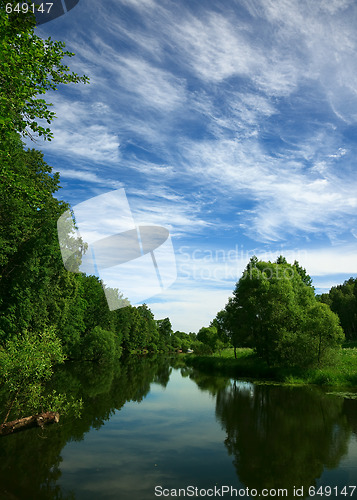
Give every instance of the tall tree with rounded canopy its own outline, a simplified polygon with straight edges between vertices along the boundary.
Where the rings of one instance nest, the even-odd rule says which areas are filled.
[[[237,284],[229,308],[242,342],[249,338],[258,355],[264,359],[270,365],[298,365],[302,366],[324,362],[323,352],[340,344],[342,340],[341,331],[337,318],[331,316],[332,326],[325,335],[322,325],[326,324],[327,311],[316,307],[317,303],[314,293],[313,287],[308,285],[295,265],[291,265],[280,257],[276,263],[260,261],[253,257],[248,264],[246,269]],[[320,329],[311,328],[311,318],[315,318]],[[315,356],[315,351],[320,354]]]

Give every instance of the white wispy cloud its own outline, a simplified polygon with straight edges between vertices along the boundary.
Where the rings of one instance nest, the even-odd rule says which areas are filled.
[[[357,179],[334,169],[334,155],[327,155],[322,166],[318,159],[310,158],[312,169],[307,169],[302,157],[297,157],[293,160],[288,157],[273,158],[260,147],[257,141],[252,140],[240,142],[232,140],[216,141],[185,144],[185,150],[188,168],[196,172],[197,177],[201,174],[205,183],[214,184],[223,197],[228,192],[236,196],[243,196],[254,201],[254,207],[240,222],[251,238],[266,241],[283,239],[288,235],[300,232],[313,233],[320,232],[332,235],[346,230],[346,226],[341,225],[341,220],[350,217],[349,226],[355,225],[356,190]],[[315,160],[317,168],[314,168]]]
[[[228,19],[219,14],[209,12],[202,18],[188,15],[186,20],[178,25],[172,36],[178,45],[178,49],[184,54],[183,58],[188,66],[201,78],[213,82],[218,82],[235,75],[248,75],[257,70],[262,62],[260,54],[250,45],[246,43],[244,36],[240,31],[234,28]]]
[[[150,195],[150,189],[143,192],[141,196],[130,196],[130,189],[128,193],[128,198],[136,223],[142,225],[160,225],[166,227],[174,238],[181,236],[195,235],[210,227],[212,223],[201,215],[196,202],[191,202],[186,199],[181,199],[174,196],[172,198],[165,193],[163,197]]]
[[[118,161],[120,157],[119,150],[120,143],[117,135],[111,126],[106,123],[106,117],[110,116],[111,111],[108,105],[100,101],[92,101],[89,105],[88,103],[75,100],[71,100],[59,94],[50,97],[53,103],[53,109],[57,116],[53,122],[51,128],[55,138],[50,142],[44,143],[42,147],[45,151],[53,152],[69,157],[78,158],[95,162],[108,163],[112,163]]]
[[[320,293],[329,290],[332,286],[336,286],[351,275],[357,274],[356,252],[357,246],[349,244],[326,249],[326,247],[311,248],[307,247],[278,249],[273,246],[268,250],[233,248],[220,248],[184,247],[177,249],[176,254],[178,277],[174,286],[157,297],[149,301],[150,308],[154,311],[156,317],[170,317],[175,329],[186,331],[197,331],[203,326],[207,326],[219,310],[224,307],[251,256],[256,255],[259,259],[267,261],[275,261],[278,256],[283,254],[291,264],[297,259],[301,266],[306,268],[308,272],[313,278],[313,284]]]
[[[157,111],[169,112],[185,104],[185,91],[183,82],[168,72],[155,67],[144,60],[140,58],[130,57],[119,57],[117,60],[119,74],[116,81],[118,85],[122,87],[131,94],[137,97],[140,101],[141,106],[146,107],[150,107]]]
[[[111,179],[107,179],[99,176],[91,171],[79,170],[68,169],[64,168],[60,168],[59,171],[61,178],[70,179],[75,179],[80,181],[85,182],[93,183],[99,186],[105,186],[109,188],[119,189],[119,188],[123,187],[123,184],[116,180]]]
[[[78,54],[70,64],[77,73],[87,73],[92,83],[55,98],[53,102],[59,117],[54,124],[55,141],[45,147],[68,162],[62,175],[92,185],[115,187],[115,181],[121,184],[123,168],[129,172],[125,179],[129,202],[138,222],[166,226],[177,241],[202,235],[210,242],[223,235],[246,235],[258,243],[287,242],[297,237],[300,243],[322,239],[335,248],[320,259],[322,247],[304,263],[310,274],[325,275],[335,264],[336,272],[354,271],[353,254],[339,239],[350,241],[356,233],[357,179],[354,166],[354,148],[347,128],[357,120],[357,35],[355,24],[357,6],[355,0],[243,0],[227,2],[162,2],[158,0],[125,0],[109,3],[113,8],[98,10],[95,0],[87,0],[93,25],[89,31],[67,32],[69,48]],[[182,295],[168,295],[167,316],[176,315],[179,322],[183,306],[190,321],[195,321],[196,311],[204,307],[203,317],[208,318],[210,306],[216,312],[225,292],[221,290],[211,296],[203,283],[182,284]],[[206,272],[204,264],[196,262],[191,269]],[[74,165],[80,160],[82,167],[80,171]],[[193,302],[187,301],[190,288]]]
[[[303,78],[314,80],[328,99],[332,109],[339,118],[349,123],[357,119],[357,64],[355,56],[357,37],[355,27],[355,10],[356,6],[354,0],[338,1],[297,2],[293,0],[264,1],[260,0],[244,1],[244,5],[255,18],[275,29],[272,41],[272,52],[270,56],[272,64],[270,69],[277,75],[290,74],[290,84]],[[288,70],[292,63],[295,67],[296,72]],[[287,64],[284,71],[280,71],[284,65],[283,61]]]

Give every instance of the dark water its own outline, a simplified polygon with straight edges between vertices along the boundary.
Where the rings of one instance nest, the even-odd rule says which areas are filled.
[[[269,385],[259,385],[209,376],[181,367],[179,359],[132,359],[113,367],[100,367],[96,365],[71,365],[57,372],[56,383],[58,388],[84,400],[84,408],[81,420],[62,419],[60,424],[47,427],[43,432],[37,428],[0,439],[0,499],[42,500],[65,499],[95,499],[136,500],[175,497],[200,498],[204,496],[242,498],[309,498],[309,487],[312,498],[350,498],[357,480],[357,401],[334,396],[315,388],[287,388]],[[357,489],[351,497],[357,498]]]

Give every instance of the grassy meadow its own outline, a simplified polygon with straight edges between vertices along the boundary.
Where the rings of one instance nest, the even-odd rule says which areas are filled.
[[[235,359],[233,348],[223,350],[219,353],[208,356],[201,356],[189,355],[185,356],[185,361],[187,365],[213,375],[221,375],[234,378],[240,377],[261,380],[266,380],[285,384],[300,385],[313,384],[323,386],[357,387],[357,348],[352,344],[346,344],[337,355],[333,365],[324,367],[303,369],[294,367],[288,368],[270,367],[262,360],[258,358],[252,349],[246,348],[241,348],[237,349],[237,359]]]

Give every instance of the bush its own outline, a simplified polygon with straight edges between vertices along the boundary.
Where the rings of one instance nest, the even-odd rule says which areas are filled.
[[[109,362],[113,361],[116,355],[120,354],[120,347],[115,344],[117,344],[114,332],[105,330],[98,326],[96,326],[83,338],[82,345],[82,359],[90,361],[101,362]]]
[[[50,395],[44,401],[45,384],[53,374],[53,366],[64,361],[64,357],[61,343],[51,328],[40,334],[35,334],[31,332],[25,332],[13,340],[7,342],[4,348],[0,348],[0,382],[3,386],[6,399],[3,418],[5,422],[11,416],[15,418],[26,413],[39,412],[44,404],[48,407],[53,407]],[[58,395],[54,403],[59,407]]]
[[[210,346],[199,341],[195,341],[192,346],[194,353],[198,355],[209,355],[213,353],[213,352]]]

